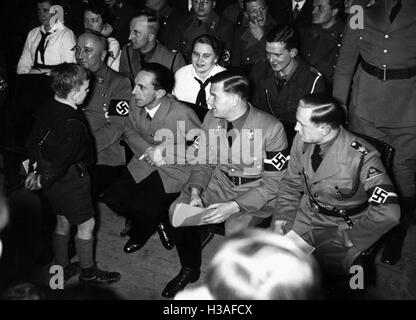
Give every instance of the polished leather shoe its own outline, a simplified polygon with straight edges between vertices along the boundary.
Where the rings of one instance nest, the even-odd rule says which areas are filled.
[[[180,291],[184,289],[187,284],[196,282],[199,279],[200,275],[200,270],[191,268],[183,267],[180,271],[178,275],[168,283],[162,293],[162,296],[166,298],[172,298]]]
[[[168,250],[170,250],[174,248],[174,243],[173,238],[170,231],[170,226],[166,225],[166,224],[162,222],[158,225],[157,229],[162,245]]]
[[[128,254],[130,254],[142,248],[146,243],[148,239],[143,240],[139,240],[132,238],[130,238],[126,243],[124,246],[123,251]]]
[[[401,258],[401,254],[404,242],[404,237],[396,236],[398,237],[393,237],[388,241],[383,250],[381,260],[382,262],[390,265],[394,265],[398,263]]]

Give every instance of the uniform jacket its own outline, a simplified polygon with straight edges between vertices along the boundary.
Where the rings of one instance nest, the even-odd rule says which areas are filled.
[[[323,74],[326,79],[332,84],[333,82],[333,76],[336,66],[337,60],[341,46],[345,22],[339,19],[333,26],[328,29],[325,29],[318,25],[313,25],[302,29],[300,33],[301,39],[300,53],[304,60]]]
[[[270,7],[269,12],[273,17],[279,24],[289,25],[293,26],[297,29],[310,25],[312,20],[313,0],[306,0],[306,1],[296,19],[293,18],[292,7],[292,0],[280,0],[276,1],[270,1]]]
[[[174,9],[167,3],[157,12],[160,22],[160,29],[158,34],[158,38],[162,44],[163,44],[170,50],[175,49],[175,45],[174,38],[176,38],[172,36],[172,30],[175,30],[182,20],[186,18],[185,14],[176,9]]]
[[[253,104],[259,108],[274,115],[280,119],[292,123],[296,122],[296,112],[299,101],[305,94],[316,92],[321,92],[325,91],[325,81],[321,74],[315,69],[311,67],[301,59],[297,58],[299,63],[292,75],[279,92],[276,84],[275,75],[268,62],[257,65],[253,68],[253,82],[254,86],[253,99]]]
[[[291,151],[287,174],[283,180],[276,206],[274,220],[286,220],[297,234],[307,237],[308,232],[312,233],[310,240],[317,249],[318,253],[321,247],[326,250],[325,244],[329,241],[335,241],[341,237],[340,230],[348,229],[347,233],[354,246],[350,251],[358,252],[366,250],[399,221],[400,213],[397,196],[394,191],[391,181],[379,157],[379,153],[366,141],[341,128],[340,134],[329,148],[316,172],[311,168],[311,158],[315,145],[304,143],[299,135],[295,137]],[[364,211],[350,217],[353,222],[353,226],[350,230],[342,217],[331,217],[313,211],[309,198],[311,194],[321,204],[328,207],[332,206],[338,209],[347,209],[356,207],[365,202],[369,202],[369,206]]]
[[[176,161],[177,157],[177,153],[185,154],[186,135],[190,129],[200,128],[200,122],[197,116],[193,110],[177,100],[173,96],[169,95],[164,97],[159,108],[150,123],[146,118],[146,109],[132,106],[132,111],[129,116],[128,122],[124,136],[129,146],[135,154],[128,165],[129,171],[137,183],[141,181],[151,173],[157,170],[162,180],[166,193],[170,193],[179,192],[183,184],[189,176],[191,166],[183,162]],[[167,153],[165,157],[168,164],[161,167],[151,166],[145,160],[138,160],[144,152],[150,147],[162,144],[166,147]],[[159,135],[167,130],[172,134],[164,141]]]
[[[271,30],[276,23],[269,15],[266,24],[264,28],[264,33],[263,37],[259,40],[253,37],[249,30],[248,26],[242,26],[237,29],[234,34],[233,46],[231,59],[232,65],[237,67],[242,66],[250,65],[267,60],[265,48],[266,44],[266,37],[267,33]]]
[[[132,19],[135,15],[137,11],[134,7],[124,1],[119,0],[110,10],[110,14],[112,19],[112,26],[114,30],[111,36],[115,38],[119,41],[120,45],[123,46],[128,43],[129,34],[130,30],[129,29],[130,23]]]
[[[203,34],[209,34],[217,37],[221,42],[224,49],[230,58],[231,54],[233,38],[233,24],[224,18],[221,17],[213,11],[206,21],[200,25],[195,15],[190,15],[179,25],[177,27],[175,34],[177,35],[176,40],[175,49],[183,53],[188,63],[192,62],[191,61],[192,43],[195,38]]]
[[[131,86],[129,80],[111,69],[104,63],[94,76],[90,89],[90,94],[86,103],[86,107],[84,111],[94,137],[97,154],[97,164],[103,165],[116,166],[125,164],[125,154],[124,149],[120,144],[120,140],[126,123],[129,110],[129,102],[131,95]]]
[[[188,151],[196,149],[196,163],[193,167],[191,176],[185,186],[185,190],[189,190],[189,186],[195,186],[203,190],[202,198],[206,204],[222,202],[234,200],[240,205],[241,211],[261,217],[269,217],[272,213],[275,199],[279,189],[280,182],[285,172],[288,154],[286,136],[282,125],[277,119],[262,111],[250,106],[249,113],[241,129],[236,131],[231,148],[227,139],[226,123],[224,119],[214,118],[212,112],[208,112],[202,125],[202,130],[205,134],[197,139],[195,143]],[[235,186],[223,172],[231,176],[260,179],[236,186]],[[264,164],[266,160],[275,161],[275,165]]]
[[[371,65],[381,68],[384,66],[388,69],[416,67],[416,2],[412,0],[402,0],[402,8],[392,23],[388,20],[391,6],[390,1],[381,0],[369,7],[364,6],[364,29],[350,29],[348,22],[346,28],[334,78],[334,86],[333,95],[345,103],[347,100],[350,89],[352,86],[350,112],[364,119],[374,122],[376,126],[401,127],[416,126],[416,76],[409,79],[392,80],[382,81],[364,71],[360,65],[355,69],[360,57]]]
[[[145,58],[147,63],[158,63],[163,65],[174,73],[180,68],[186,65],[184,58],[181,53],[173,52],[169,50],[161,43],[157,40],[156,46],[150,56]],[[135,50],[129,46],[124,46],[121,54],[119,71],[125,76],[129,78],[134,84],[134,80],[138,72],[141,68],[140,54],[139,50]]]

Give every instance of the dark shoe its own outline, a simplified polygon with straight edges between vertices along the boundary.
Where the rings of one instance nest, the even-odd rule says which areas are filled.
[[[64,280],[67,281],[71,278],[81,273],[81,269],[79,265],[79,262],[72,262],[74,263],[69,263],[64,269]]]
[[[120,232],[120,236],[122,237],[126,237],[128,233],[128,232],[131,228],[132,223],[131,220],[126,218],[125,221],[124,229]]]
[[[89,275],[88,276],[84,275],[84,272],[81,272],[81,275],[79,276],[79,280],[81,284],[97,286],[107,285],[115,283],[119,281],[121,277],[121,274],[117,272],[112,272],[104,271],[98,268],[99,267],[94,267],[94,271]]]
[[[187,284],[196,282],[199,279],[200,275],[200,270],[191,268],[183,267],[177,276],[169,282],[165,288],[162,293],[162,296],[166,298],[172,298],[180,291],[184,289]]]
[[[174,248],[174,243],[172,235],[170,231],[170,226],[166,225],[167,224],[162,222],[158,225],[157,229],[162,245],[168,250],[170,250]]]
[[[393,236],[386,244],[383,251],[381,259],[382,262],[390,265],[394,265],[398,263],[401,258],[401,254],[404,242],[404,237],[400,236]]]
[[[130,254],[142,248],[147,242],[148,238],[144,239],[140,239],[130,238],[126,243],[123,249],[124,252],[128,254]]]

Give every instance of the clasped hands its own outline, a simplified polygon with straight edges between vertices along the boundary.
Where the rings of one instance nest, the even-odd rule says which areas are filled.
[[[203,222],[207,224],[216,224],[224,222],[230,217],[236,213],[240,212],[240,209],[238,203],[234,201],[227,201],[229,202],[211,204],[210,206],[206,207],[207,213],[202,219]],[[199,193],[199,192],[196,188],[192,188],[191,193],[191,199],[188,205],[204,208],[204,205]]]

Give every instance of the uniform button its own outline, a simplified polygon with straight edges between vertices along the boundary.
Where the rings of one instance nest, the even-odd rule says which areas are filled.
[[[363,37],[361,36],[360,35],[359,40],[362,40]]]
[[[228,159],[228,163],[231,164],[232,164],[232,159]]]
[[[315,198],[318,198],[319,196],[318,192],[317,194],[316,192],[314,195]]]
[[[248,57],[245,59],[248,61],[251,59]]]
[[[153,133],[149,136],[154,137],[156,135]]]
[[[214,150],[214,147],[212,146],[210,146],[210,150]]]
[[[388,39],[389,37],[388,33],[387,35],[386,33],[385,38]]]
[[[388,50],[386,49],[382,52],[387,53],[388,53]]]
[[[235,169],[233,168],[232,167],[231,172],[235,172]]]
[[[386,64],[383,64],[382,67],[385,68],[386,68]]]
[[[338,47],[341,47],[341,44],[337,44]]]

